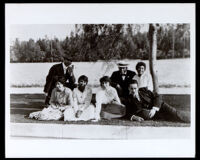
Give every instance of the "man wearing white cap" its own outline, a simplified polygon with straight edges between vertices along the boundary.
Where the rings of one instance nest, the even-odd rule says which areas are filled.
[[[123,63],[118,63],[118,65],[119,71],[114,71],[111,76],[110,78],[111,80],[111,85],[115,88],[117,89],[118,94],[120,98],[124,98],[124,97],[128,96],[129,92],[128,89],[129,81],[137,74],[134,71],[128,70],[128,64],[121,62]],[[123,104],[123,101],[122,102]]]

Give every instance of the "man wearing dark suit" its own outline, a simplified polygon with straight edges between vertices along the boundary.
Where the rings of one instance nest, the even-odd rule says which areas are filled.
[[[185,112],[176,110],[176,109],[163,101],[162,102],[162,97],[158,94],[152,92],[145,87],[143,88],[138,88],[138,84],[137,80],[131,80],[129,84],[129,95],[126,99],[126,105],[125,103],[126,109],[126,118],[127,118],[134,121],[140,121],[154,119],[159,119],[172,120],[184,122],[190,123],[190,119],[189,115]]]
[[[111,80],[111,86],[115,88],[116,88],[117,91],[119,96],[122,101],[123,104],[123,98],[127,96],[129,92],[128,91],[128,85],[129,83],[128,82],[137,74],[134,71],[128,70],[128,64],[123,63],[119,63],[118,65],[119,71],[114,71],[111,76],[110,78]]]
[[[64,60],[64,57],[62,63],[56,64],[51,67],[48,74],[46,78],[46,83],[44,87],[44,92],[46,96],[45,103],[47,105],[49,104],[50,96],[51,98],[51,93],[53,89],[55,86],[55,84],[59,77],[64,77],[66,82],[64,85],[72,90],[76,87],[75,80],[76,82],[75,76],[74,78],[73,67],[71,60],[65,58]]]

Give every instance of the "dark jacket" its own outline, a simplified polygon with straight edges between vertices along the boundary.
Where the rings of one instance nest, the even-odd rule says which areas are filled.
[[[49,97],[50,96],[53,89],[54,87],[55,89],[55,84],[59,77],[65,77],[66,82],[65,86],[71,89],[73,89],[75,84],[75,78],[74,76],[70,76],[69,73],[64,74],[64,70],[62,64],[63,63],[58,63],[60,64],[56,64],[51,67],[48,74],[46,78],[46,83],[44,87],[44,92],[48,93]]]
[[[128,96],[126,100],[126,109],[127,117],[133,115],[133,114],[137,115],[143,109],[152,109],[153,106],[155,106],[161,109],[162,101],[163,103],[161,95],[152,92],[146,88],[140,88],[138,92],[139,93],[140,101],[136,98],[131,95]]]
[[[110,78],[111,80],[111,87],[112,85],[115,89],[118,83],[120,85],[122,89],[121,93],[120,94],[118,89],[117,92],[118,90],[118,94],[121,98],[122,97],[128,96],[128,91],[129,81],[137,74],[133,71],[127,70],[127,73],[124,80],[123,81],[122,76],[120,72],[121,71],[117,71],[113,72]]]

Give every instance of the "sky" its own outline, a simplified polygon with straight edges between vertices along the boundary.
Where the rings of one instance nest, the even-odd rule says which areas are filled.
[[[66,38],[66,36],[69,36],[72,30],[73,32],[74,30],[74,25],[72,24],[25,24],[27,25],[21,24],[17,24],[19,25],[11,25],[10,28],[10,40],[12,41],[16,39],[17,38],[19,38],[20,41],[26,41],[30,39],[31,38],[35,40],[37,40],[40,38],[44,38],[46,34],[49,39],[56,37],[60,40],[62,40]]]
[[[70,36],[71,31],[74,31],[75,29],[75,25],[73,24],[17,24],[14,25],[10,25],[10,41],[12,42],[17,38],[21,41],[26,41],[30,39],[31,38],[35,40],[35,41],[39,39],[40,38],[45,38],[45,36],[46,34],[49,39],[53,39],[55,37],[56,37],[60,40],[62,40],[66,38],[66,36]],[[141,29],[141,32],[146,31],[147,31],[147,25],[143,25],[145,26]]]

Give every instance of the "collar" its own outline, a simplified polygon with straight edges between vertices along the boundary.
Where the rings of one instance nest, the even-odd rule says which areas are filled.
[[[120,73],[121,76],[126,76],[127,75],[127,71],[125,74]]]
[[[67,69],[68,67],[67,68],[63,62],[62,63],[63,69]]]
[[[144,77],[146,74],[146,72],[144,72],[140,77],[137,73],[137,75],[139,78],[141,77]]]
[[[66,91],[65,90],[65,87],[63,91],[59,90],[56,88],[56,91],[61,93],[62,92]]]

